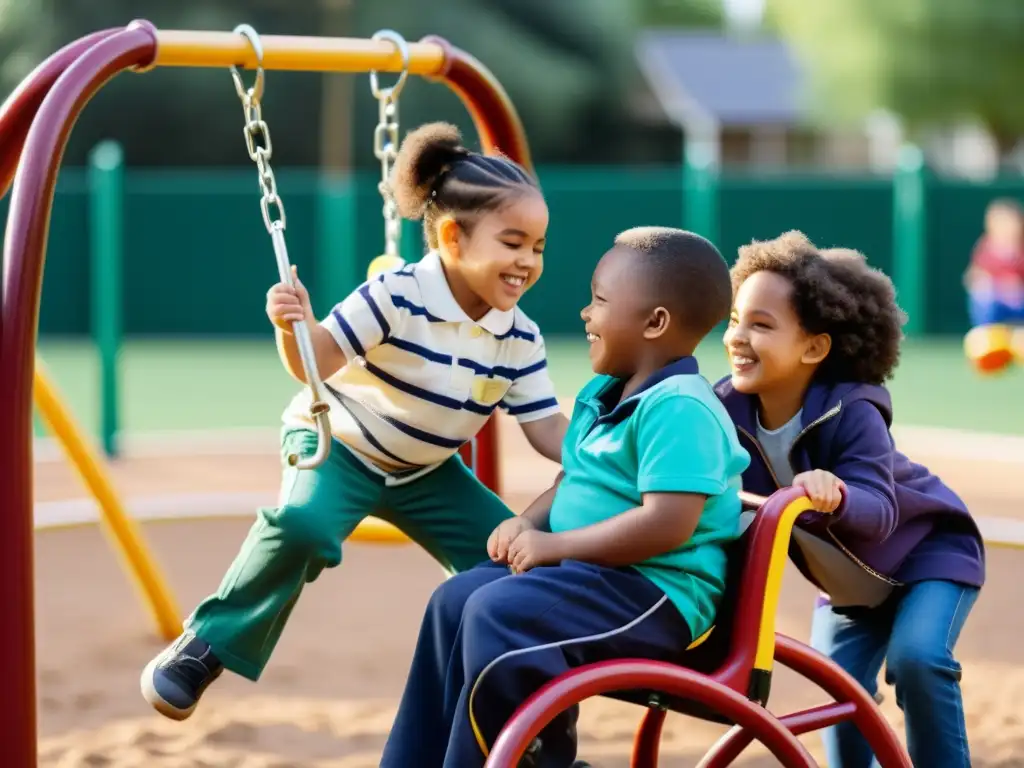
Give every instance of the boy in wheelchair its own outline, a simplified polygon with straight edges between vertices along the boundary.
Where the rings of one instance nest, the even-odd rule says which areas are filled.
[[[595,378],[580,391],[563,447],[563,473],[520,517],[502,523],[491,535],[487,548],[492,561],[450,578],[434,592],[425,614],[407,685],[380,764],[384,768],[470,768],[484,763],[491,744],[515,709],[542,685],[573,667],[626,656],[671,661],[712,626],[725,586],[728,547],[740,533],[740,479],[750,460],[725,409],[698,370],[693,353],[699,342],[730,314],[731,288],[727,263],[711,243],[692,233],[666,228],[638,228],[621,233],[594,271],[591,303],[582,311]],[[555,720],[541,735],[525,760],[539,768],[569,768],[576,756],[575,709]]]

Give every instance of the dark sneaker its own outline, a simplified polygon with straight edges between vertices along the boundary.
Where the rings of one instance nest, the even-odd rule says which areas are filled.
[[[158,712],[168,718],[181,721],[188,718],[195,709],[203,692],[223,671],[223,666],[206,643],[190,632],[185,632],[170,646],[150,662],[145,668],[141,677],[141,688],[143,696]]]

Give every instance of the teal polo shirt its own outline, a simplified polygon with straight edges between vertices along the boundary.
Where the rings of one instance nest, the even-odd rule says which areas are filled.
[[[693,537],[676,548],[633,566],[665,592],[683,616],[695,639],[713,625],[717,606],[724,592],[727,564],[725,547],[739,536],[741,474],[749,464],[749,455],[740,445],[734,425],[707,380],[699,374],[695,358],[687,357],[672,363],[650,377],[635,394],[616,404],[624,381],[603,375],[591,380],[578,395],[563,447],[563,477],[550,512],[550,529],[556,533],[595,524],[642,505],[644,493],[688,493],[706,495],[706,503]]]

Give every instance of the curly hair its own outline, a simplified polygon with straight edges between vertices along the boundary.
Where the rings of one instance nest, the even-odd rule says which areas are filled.
[[[852,381],[881,385],[891,378],[898,364],[906,315],[897,304],[893,282],[881,271],[869,266],[864,255],[857,251],[845,248],[819,249],[801,232],[790,231],[773,240],[753,242],[739,249],[739,257],[731,271],[733,295],[749,277],[760,271],[769,271],[787,279],[792,286],[791,302],[802,328],[810,334],[828,333],[832,340],[831,350],[816,372],[819,377],[831,381]]]
[[[423,125],[408,134],[399,148],[390,181],[400,215],[411,220],[423,219],[426,238],[430,248],[437,248],[437,222],[443,215],[452,215],[464,230],[470,231],[477,214],[496,210],[524,191],[539,189],[537,182],[523,167],[503,155],[483,155],[464,148],[458,127],[448,123],[436,122]]]

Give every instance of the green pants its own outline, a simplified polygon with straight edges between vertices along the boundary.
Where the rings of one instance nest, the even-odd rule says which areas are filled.
[[[466,570],[486,559],[486,541],[493,528],[514,513],[473,475],[457,454],[429,474],[403,485],[388,486],[336,441],[327,462],[313,470],[284,469],[279,507],[259,509],[256,521],[216,593],[202,601],[185,624],[210,646],[228,669],[251,680],[258,680],[306,583],[314,581],[323,569],[338,566],[342,558],[341,544],[368,514],[393,523],[437,559],[450,572]],[[317,436],[310,430],[294,430],[284,433],[283,452],[307,457],[315,452]]]

